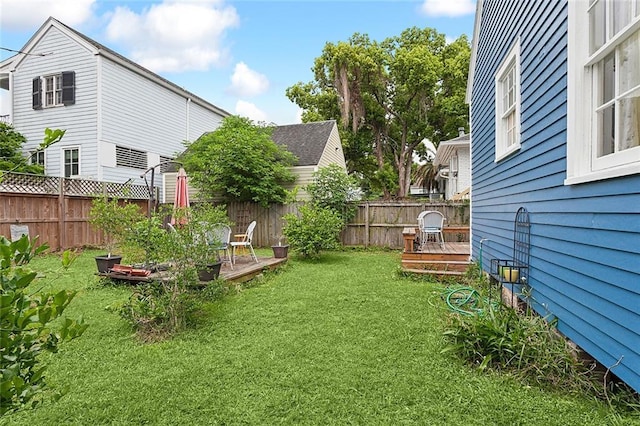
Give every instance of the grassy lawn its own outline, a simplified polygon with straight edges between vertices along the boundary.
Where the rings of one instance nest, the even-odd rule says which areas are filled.
[[[68,394],[56,403],[49,402],[35,410],[28,410],[0,419],[0,423],[28,425],[72,424],[85,425],[110,424],[198,425],[213,424],[308,424],[533,425],[577,425],[640,424],[638,418],[611,412],[605,404],[584,398],[525,387],[508,378],[474,371],[449,355],[440,354],[443,345],[442,328],[447,309],[440,297],[442,285],[403,279],[396,274],[399,263],[399,253],[342,252],[326,254],[321,261],[311,262],[291,259],[285,271],[268,277],[257,285],[206,305],[198,327],[163,343],[138,344],[124,320],[108,308],[126,300],[131,290],[125,286],[102,286],[94,275],[94,252],[86,252],[65,276],[53,274],[54,260],[51,256],[31,264],[46,272],[38,285],[81,290],[67,313],[74,318],[81,314],[91,325],[82,338],[63,345],[59,353],[48,358],[48,384],[55,389],[68,388]]]

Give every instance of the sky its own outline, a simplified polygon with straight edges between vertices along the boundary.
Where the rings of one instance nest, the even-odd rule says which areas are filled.
[[[16,54],[5,49],[20,51],[49,15],[89,37],[230,113],[245,116],[254,120],[281,125],[300,122],[301,110],[286,97],[285,90],[296,83],[314,81],[312,66],[327,42],[347,41],[354,33],[367,34],[372,40],[381,41],[411,27],[431,27],[444,34],[450,42],[465,33],[471,40],[476,0],[362,0],[352,1],[194,0],[134,1],[104,0],[0,0],[0,61]],[[0,115],[9,114],[7,91],[0,89]]]

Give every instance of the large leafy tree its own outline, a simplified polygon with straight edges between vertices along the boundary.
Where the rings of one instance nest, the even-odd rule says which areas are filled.
[[[355,34],[346,42],[327,43],[314,64],[315,82],[299,83],[287,89],[287,96],[305,110],[303,119],[337,118],[341,124],[347,162],[351,171],[371,178],[372,184],[381,186],[386,195],[406,196],[409,190],[414,153],[421,154],[424,149],[423,140],[428,138],[437,146],[439,141],[456,136],[458,127],[465,127],[468,121],[468,111],[463,101],[470,54],[469,43],[465,35],[447,45],[445,36],[429,28],[421,29],[413,27],[406,30],[399,36],[388,38],[381,42],[371,41],[367,35]],[[389,179],[390,167],[396,176],[395,182]],[[373,162],[376,168],[373,173],[370,168]]]
[[[224,119],[222,125],[213,132],[204,135],[194,142],[187,145],[187,149],[180,158],[190,176],[192,184],[205,196],[212,197],[221,196],[228,201],[253,201],[265,206],[273,202],[286,202],[287,192],[282,185],[293,182],[295,177],[289,168],[296,162],[295,156],[283,147],[275,144],[271,138],[271,128],[253,124],[249,119],[236,116],[231,116]]]

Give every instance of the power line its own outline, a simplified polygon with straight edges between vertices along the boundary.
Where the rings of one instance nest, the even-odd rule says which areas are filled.
[[[0,50],[3,50],[11,52],[18,53],[31,56],[46,56],[52,54],[52,52],[46,53],[28,53],[23,51],[15,50],[3,47],[0,47]]]

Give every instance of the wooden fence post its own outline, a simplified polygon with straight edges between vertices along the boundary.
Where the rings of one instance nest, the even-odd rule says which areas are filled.
[[[65,214],[66,216],[65,207],[64,180],[62,176],[59,180],[58,191],[58,245],[57,250],[63,250],[66,248],[65,227]]]
[[[367,201],[365,205],[365,248],[368,248],[369,244],[369,224],[370,220],[369,215],[369,202]]]

